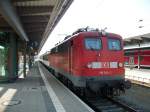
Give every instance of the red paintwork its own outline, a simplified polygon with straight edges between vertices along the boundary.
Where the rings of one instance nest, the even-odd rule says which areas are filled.
[[[137,51],[139,50],[134,50],[132,54],[132,55],[125,56],[125,61],[127,65],[130,64],[128,65],[132,64],[130,65],[136,65],[134,66],[138,65],[138,56],[139,54],[141,59],[140,60],[140,65],[145,66],[150,66],[150,50],[144,50],[140,49],[142,50]],[[130,62],[131,60],[131,56],[132,58],[134,61],[133,62],[135,63],[131,64]]]
[[[102,49],[98,51],[88,50],[85,47],[84,43],[84,39],[87,37],[95,38],[95,36],[96,36],[100,37],[98,33],[99,32],[82,32],[80,33],[75,35],[70,39],[67,41],[73,41],[73,47],[69,46],[67,51],[66,52],[60,53],[58,52],[54,54],[50,53],[49,56],[50,67],[51,66],[60,69],[66,72],[74,75],[83,76],[105,76],[124,75],[124,67],[115,68],[97,68],[99,69],[88,68],[87,65],[90,62],[115,62],[124,63],[124,54],[123,50],[117,51],[112,51],[108,50],[107,45],[107,37],[104,36],[101,38],[102,42]],[[109,36],[112,36],[113,38],[117,38],[121,40],[121,46],[123,46],[122,39],[120,36],[115,34],[109,33]],[[98,55],[98,54],[100,54],[99,58]],[[109,67],[109,65],[107,66]]]

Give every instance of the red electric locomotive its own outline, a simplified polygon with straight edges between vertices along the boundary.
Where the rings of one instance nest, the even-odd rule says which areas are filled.
[[[104,31],[95,30],[91,30],[87,28],[83,28],[76,31],[73,35],[66,38],[63,42],[59,43],[52,49],[51,50],[48,57],[50,69],[51,67],[55,73],[56,77],[63,77],[63,78],[68,84],[72,84],[74,87],[81,88],[88,88],[93,91],[95,92],[102,91],[108,92],[113,94],[115,92],[119,90],[123,90],[127,87],[129,87],[129,83],[126,82],[124,76],[125,76],[124,61],[123,42],[121,36],[111,33],[107,33]]]

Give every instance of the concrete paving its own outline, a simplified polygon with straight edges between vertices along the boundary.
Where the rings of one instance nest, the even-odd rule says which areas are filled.
[[[47,90],[41,77],[37,66],[34,66],[29,72],[26,78],[20,78],[14,83],[12,83],[0,84],[0,112],[56,112],[56,111],[50,98],[48,94]]]
[[[129,79],[135,80],[147,83],[150,83],[150,70],[148,69],[139,69],[135,68],[131,69],[127,68],[125,70],[125,77]]]
[[[53,102],[57,112],[59,111],[60,112],[65,112],[63,111],[68,112],[95,112],[92,109],[83,102],[75,95],[67,88],[61,83],[52,75],[50,73],[44,66],[41,65],[43,64],[39,64],[41,71],[40,69],[42,76],[43,74],[46,80],[47,78],[47,81],[46,81],[49,87],[50,84],[51,88],[47,88],[50,94],[51,98]],[[62,110],[58,111],[60,110],[57,108],[61,108]],[[54,91],[54,93],[52,92],[50,91]],[[56,95],[51,95],[54,94]],[[57,96],[57,100],[56,98]],[[53,97],[54,96],[56,97]],[[60,101],[57,101],[58,100]]]
[[[84,103],[76,96],[62,84],[46,69],[45,68],[42,64],[38,63],[30,70],[26,78],[19,78],[16,82],[12,83],[0,84],[0,112],[94,112],[93,110]]]

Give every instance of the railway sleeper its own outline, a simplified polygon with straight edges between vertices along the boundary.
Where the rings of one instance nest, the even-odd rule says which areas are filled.
[[[111,107],[110,109],[106,109],[101,111],[102,112],[127,112],[125,111],[121,108],[114,108],[112,109]]]

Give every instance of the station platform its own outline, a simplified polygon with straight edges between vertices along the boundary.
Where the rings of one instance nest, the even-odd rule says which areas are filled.
[[[125,76],[127,79],[131,79],[132,80],[137,81],[148,84],[149,86],[150,84],[150,70],[148,69],[139,69],[135,68],[129,69],[131,68],[126,68],[125,71]]]
[[[12,83],[0,84],[0,112],[94,112],[90,107],[83,102],[67,88],[62,84],[51,74],[49,72],[43,65],[38,62],[32,68],[28,73],[27,77],[25,78],[19,78],[16,82]]]

